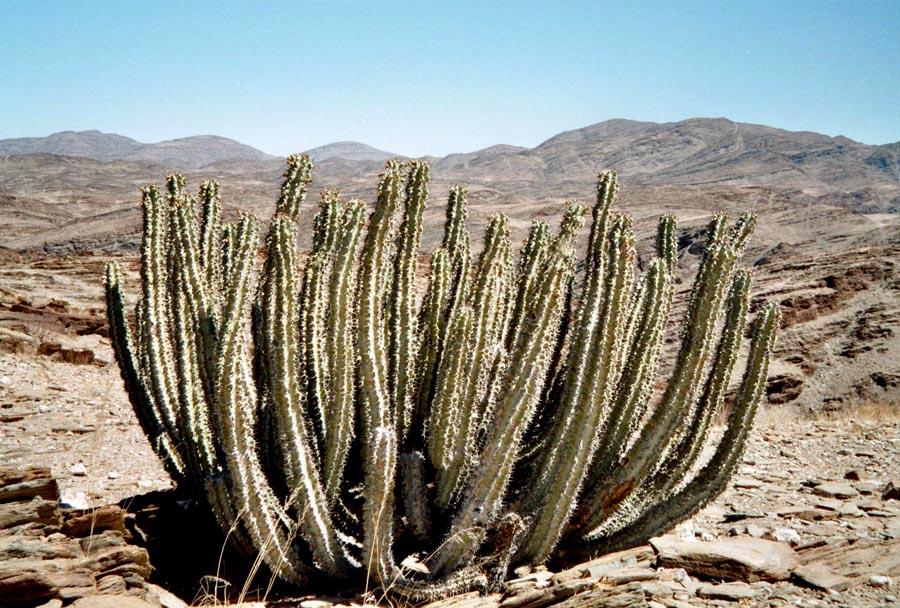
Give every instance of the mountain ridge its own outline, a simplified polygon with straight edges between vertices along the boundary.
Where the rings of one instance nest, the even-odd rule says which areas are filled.
[[[92,130],[76,131],[69,130],[54,133],[45,137],[25,137],[0,139],[0,156],[41,153],[92,158],[96,160],[149,160],[160,162],[148,150],[165,148],[190,147],[196,145],[232,146],[233,152],[228,155],[222,155],[214,161],[241,159],[258,161],[280,159],[279,155],[272,155],[232,139],[216,135],[197,135],[150,143],[143,143],[123,135]],[[838,145],[890,150],[900,154],[900,141],[883,144],[866,144],[841,135],[831,136],[808,130],[795,131],[761,124],[737,122],[723,117],[696,117],[673,122],[657,122],[615,118],[558,133],[531,147],[500,143],[468,152],[452,152],[444,156],[429,155],[425,157],[432,161],[455,157],[483,156],[485,152],[498,150],[519,152],[543,150],[560,144],[591,141],[601,137],[620,137],[628,135],[645,135],[650,131],[677,130],[699,126],[705,128],[724,125],[754,135],[765,133],[770,139],[774,137],[820,143],[834,142]],[[392,158],[414,158],[407,155],[383,150],[362,142],[348,140],[329,143],[303,151],[318,162],[336,157],[348,160],[386,160]],[[196,169],[211,163],[201,163],[187,159],[186,168]]]
[[[532,148],[500,144],[474,151],[429,158],[434,184],[466,184],[492,204],[538,203],[583,197],[592,191],[598,169],[616,169],[629,188],[765,188],[798,202],[834,205],[865,213],[900,213],[900,143],[871,145],[811,132],[794,132],[761,125],[734,122],[723,118],[696,118],[677,122],[659,123],[614,119],[559,133]],[[0,139],[0,193],[69,202],[97,199],[103,209],[130,199],[138,185],[159,181],[170,170],[186,172],[189,179],[216,177],[226,186],[239,184],[241,199],[248,205],[263,204],[269,190],[277,185],[283,170],[283,160],[219,136],[197,136],[144,145],[124,136],[93,131],[67,132],[44,138]],[[339,188],[347,195],[369,199],[368,188],[386,160],[395,154],[356,142],[343,141],[308,150],[316,162],[315,188]],[[26,154],[9,155],[17,150]]]
[[[320,162],[334,158],[340,158],[345,160],[360,161],[376,160],[381,162],[394,158],[399,158],[401,155],[381,150],[363,143],[354,141],[340,141],[313,148],[305,151],[304,154],[308,154],[314,162]]]
[[[94,130],[81,131],[65,131],[54,133],[46,137],[27,137],[0,140],[0,156],[35,154],[48,154],[86,158],[103,161],[113,161],[117,160],[153,163],[168,166],[174,169],[198,169],[210,164],[225,160],[273,160],[278,158],[235,140],[215,135],[198,135],[152,143],[142,143],[126,136]]]

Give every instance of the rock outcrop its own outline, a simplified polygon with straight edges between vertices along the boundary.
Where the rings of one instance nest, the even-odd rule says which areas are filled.
[[[126,512],[118,506],[110,506],[90,511],[64,511],[60,509],[58,484],[47,469],[32,468],[23,470],[0,469],[0,605],[20,607],[39,606],[57,600],[60,606],[79,601],[81,606],[96,605],[95,598],[108,595],[120,596],[119,606],[124,606],[126,601],[154,602],[158,605],[157,595],[147,581],[151,571],[149,556],[145,549],[130,544],[125,525]]]

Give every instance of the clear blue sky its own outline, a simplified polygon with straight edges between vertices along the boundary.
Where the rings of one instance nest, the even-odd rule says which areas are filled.
[[[0,0],[0,138],[47,135],[55,131],[97,129],[151,142],[197,134],[218,134],[280,155],[340,140],[355,140],[398,153],[416,155],[469,151],[498,143],[532,146],[557,133],[615,117],[666,122],[699,116],[723,116],[734,120],[846,136],[871,144],[900,141],[900,0],[651,2],[496,2],[492,1],[404,2],[297,1],[291,2],[117,2]]]

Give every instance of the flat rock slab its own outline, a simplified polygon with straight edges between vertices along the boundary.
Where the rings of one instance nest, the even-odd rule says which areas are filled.
[[[106,505],[96,509],[91,509],[79,514],[67,517],[62,528],[62,532],[71,537],[85,537],[106,530],[125,531],[125,511],[117,505]]]
[[[757,489],[763,486],[763,483],[755,479],[747,478],[736,478],[733,482],[734,487],[742,489]]]
[[[651,539],[650,544],[657,552],[657,566],[669,568],[682,568],[692,574],[734,581],[752,582],[786,580],[800,563],[796,552],[788,545],[772,541],[749,537],[726,538],[711,542],[685,541],[671,535]]]
[[[426,604],[423,608],[495,608],[500,605],[500,594],[492,594],[484,597],[476,591],[467,593]]]
[[[600,577],[600,580],[611,585],[622,585],[638,581],[649,581],[659,579],[658,573],[654,570],[649,568],[625,568],[623,569],[607,573]]]
[[[154,608],[152,604],[133,596],[113,595],[92,595],[78,599],[70,605],[70,608]]]
[[[35,523],[58,529],[61,523],[61,517],[58,502],[54,500],[45,500],[38,496],[29,502],[18,502],[0,503],[0,531],[27,523]]]
[[[697,596],[710,599],[722,599],[732,601],[738,601],[742,599],[754,598],[756,590],[748,584],[741,582],[730,582],[732,583],[712,584],[705,584],[700,586],[697,590]]]
[[[792,572],[792,581],[799,585],[825,591],[842,591],[847,589],[853,585],[853,580],[833,571],[828,567],[823,564],[806,564],[798,567]]]
[[[649,566],[655,552],[648,546],[644,545],[630,549],[605,555],[596,559],[581,563],[571,568],[552,575],[553,583],[557,585],[573,580],[588,577],[599,580],[607,574],[624,568]]]
[[[846,499],[858,496],[859,492],[850,483],[829,482],[817,485],[813,488],[813,492],[818,495],[838,499]]]

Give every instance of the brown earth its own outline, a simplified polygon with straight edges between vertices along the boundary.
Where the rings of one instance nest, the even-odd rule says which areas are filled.
[[[897,145],[867,146],[841,138],[787,132],[726,121],[687,121],[670,125],[613,121],[560,135],[531,150],[506,146],[434,160],[422,251],[431,251],[439,242],[448,186],[463,181],[470,185],[470,222],[476,244],[491,214],[501,211],[510,216],[514,241],[521,241],[535,216],[556,223],[565,198],[591,199],[594,172],[602,166],[621,169],[623,186],[618,208],[634,216],[639,256],[649,256],[658,215],[673,212],[679,219],[680,284],[670,336],[677,336],[678,310],[683,310],[702,250],[706,222],[714,210],[755,210],[761,219],[743,262],[755,270],[754,303],[771,298],[781,305],[783,324],[770,374],[767,406],[758,423],[740,476],[725,493],[682,532],[715,538],[764,536],[784,527],[798,533],[800,560],[853,583],[833,593],[802,588],[797,580],[757,588],[744,605],[877,606],[898,595],[897,588],[872,586],[869,576],[900,576],[896,499],[881,499],[882,487],[900,471],[900,243],[900,168]],[[101,281],[104,261],[113,256],[125,262],[127,294],[136,295],[136,249],[139,239],[138,186],[164,179],[165,166],[145,160],[100,160],[43,154],[0,157],[0,466],[47,466],[58,479],[64,501],[92,508],[171,485],[135,422],[106,338]],[[211,176],[220,178],[227,216],[243,208],[268,217],[277,194],[281,162],[239,159],[221,161],[187,173],[190,184]],[[348,195],[371,199],[381,161],[336,156],[323,160],[315,172],[314,188],[339,187]],[[838,498],[816,494],[817,484],[842,482],[854,470],[853,496]],[[736,605],[727,600],[699,597],[694,587],[685,605]],[[678,600],[648,593],[646,599],[668,607]],[[301,227],[308,239],[313,201]],[[676,341],[671,340],[661,374],[663,378]],[[367,155],[367,150],[350,145],[348,154]],[[521,584],[537,585],[543,574]],[[662,568],[650,582],[666,577]]]
[[[889,376],[872,383],[883,392],[865,397],[868,402],[886,396],[880,407],[832,403],[835,410],[828,418],[804,416],[797,399],[782,403],[795,387],[779,369],[799,370],[811,377],[828,379],[830,361],[813,359],[813,345],[833,345],[834,355],[848,359],[833,385],[850,382],[854,373],[871,376],[866,358],[884,357],[884,348],[896,348],[875,315],[885,314],[864,297],[871,290],[897,298],[896,252],[873,260],[864,248],[856,256],[839,259],[820,257],[817,264],[762,262],[760,269],[773,264],[772,274],[758,288],[770,297],[812,305],[784,305],[787,316],[770,385],[770,402],[758,421],[743,466],[726,494],[678,530],[680,535],[709,540],[781,535],[796,540],[801,562],[823,569],[839,589],[811,590],[801,580],[752,584],[750,590],[709,589],[710,598],[697,595],[707,577],[691,572],[671,596],[661,586],[670,571],[661,565],[642,573],[642,598],[667,606],[715,606],[715,594],[747,592],[770,607],[817,600],[823,606],[878,606],[895,590],[869,584],[872,576],[900,577],[900,505],[896,499],[882,500],[883,490],[900,468],[900,415],[886,402],[895,397]],[[100,286],[104,256],[83,254],[59,257],[6,252],[3,259],[0,303],[0,415],[0,467],[44,466],[59,480],[63,502],[79,508],[93,508],[125,500],[138,494],[171,488],[170,481],[140,431],[124,392],[105,333]],[[833,317],[843,307],[852,307],[876,319],[873,323],[860,321],[837,332]],[[816,495],[816,485],[845,482],[845,476],[855,477],[848,495]],[[509,588],[508,594],[545,591],[540,572]],[[639,593],[626,571],[615,593]],[[561,593],[586,593],[588,581],[557,589]],[[135,258],[127,259],[132,294],[136,290]],[[789,278],[801,268],[809,279],[801,284]],[[684,254],[687,267],[693,264],[688,244]]]
[[[796,579],[747,585],[756,605],[863,606],[881,606],[897,589],[872,585],[873,575],[900,579],[900,503],[896,498],[884,499],[885,491],[900,469],[900,418],[889,408],[862,408],[830,417],[803,418],[790,406],[769,405],[758,419],[743,464],[725,494],[675,532],[681,538],[697,539],[710,546],[733,539],[772,538],[794,545],[801,565],[823,569],[834,589],[810,589],[809,583]],[[63,361],[57,354],[42,355],[25,343],[19,352],[0,355],[0,467],[46,466],[58,480],[63,502],[77,508],[97,508],[124,500],[127,506],[134,495],[172,487],[168,478],[141,433],[123,391],[107,340],[96,334],[80,337],[54,329],[60,315],[52,310],[42,324],[29,315],[22,334],[38,341],[62,341],[94,352],[94,361],[86,365]],[[700,595],[699,589],[711,578],[686,566],[688,578],[673,573],[673,565],[659,565],[659,556],[621,564],[622,573],[608,571],[600,583],[585,579],[575,587],[567,586],[570,576],[554,579],[560,593],[610,585],[623,593],[637,593],[632,581],[642,581],[641,598],[666,606],[718,606],[717,599]],[[552,573],[543,576],[539,570],[507,588],[507,596],[545,590]],[[501,597],[491,597],[470,606],[497,606]],[[723,571],[712,579],[731,580],[740,575]],[[32,310],[47,309],[43,302],[32,302]],[[641,573],[629,575],[631,568],[643,568]],[[67,314],[82,314],[70,306]]]

